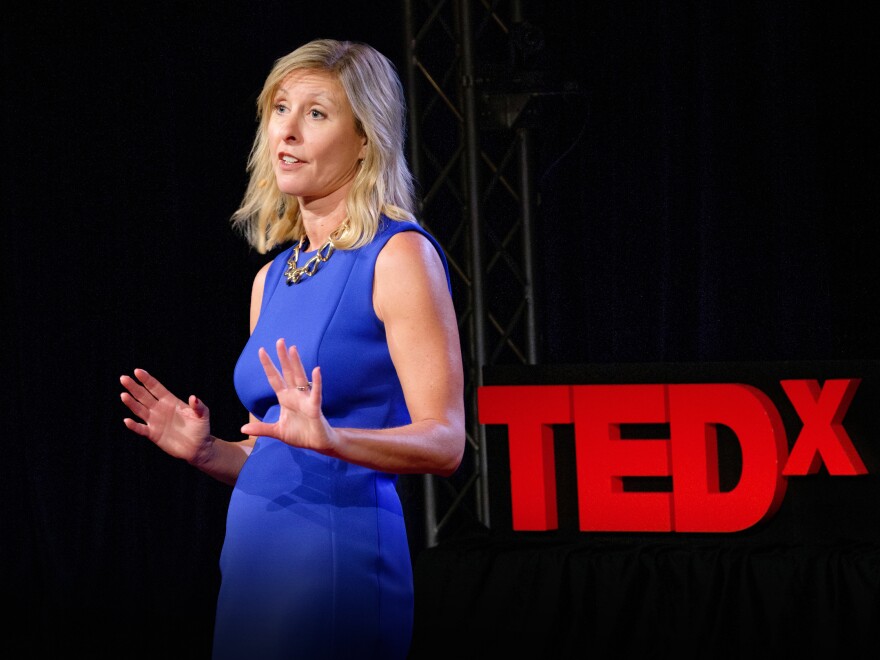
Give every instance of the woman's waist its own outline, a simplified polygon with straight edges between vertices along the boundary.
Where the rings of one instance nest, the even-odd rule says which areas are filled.
[[[315,452],[311,450],[292,446],[270,437],[259,437],[236,482],[236,488],[252,494],[260,494],[267,497],[299,495],[308,501],[372,500],[393,494],[396,499],[396,475],[379,471]]]

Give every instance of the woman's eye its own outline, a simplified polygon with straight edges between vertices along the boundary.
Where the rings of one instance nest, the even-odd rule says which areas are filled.
[[[283,114],[287,111],[287,107],[284,104],[280,103],[276,103],[273,107],[275,112],[279,114]]]
[[[321,118],[325,117],[324,113],[316,109],[313,109],[309,111],[309,116],[312,118]]]

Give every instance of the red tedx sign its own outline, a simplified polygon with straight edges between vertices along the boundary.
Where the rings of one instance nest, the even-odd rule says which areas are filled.
[[[841,423],[861,379],[828,379],[821,385],[815,380],[785,380],[779,381],[803,424],[789,454],[787,437],[780,415],[768,396],[753,386],[742,384],[505,385],[480,387],[478,391],[479,423],[507,425],[510,462],[511,504],[514,530],[541,531],[558,528],[555,467],[552,424],[574,424],[579,526],[582,531],[733,532],[749,528],[775,514],[784,498],[788,476],[815,474],[823,463],[831,476],[867,474],[867,469]],[[739,480],[731,490],[721,491],[718,475],[717,428],[722,425],[733,431],[740,446],[742,465]],[[625,424],[669,424],[669,438],[633,440],[621,438],[620,427]],[[622,485],[625,477],[671,477],[672,492],[627,492]]]

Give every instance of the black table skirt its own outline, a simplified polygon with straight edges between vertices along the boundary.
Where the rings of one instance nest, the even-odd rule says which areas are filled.
[[[789,658],[793,652],[809,652],[811,657],[880,658],[880,546],[861,542],[788,546],[706,539],[682,540],[601,537],[563,540],[528,534],[493,534],[486,532],[464,534],[420,553],[415,562],[416,622],[411,658],[485,658],[508,657],[551,658],[766,658],[770,652]]]

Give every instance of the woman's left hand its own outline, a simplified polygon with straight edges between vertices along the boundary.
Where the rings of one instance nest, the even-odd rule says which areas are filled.
[[[247,435],[274,437],[292,446],[307,448],[326,454],[332,453],[335,435],[321,411],[322,392],[320,367],[313,368],[311,383],[307,378],[304,367],[295,346],[288,349],[284,340],[278,339],[276,346],[281,371],[275,366],[264,347],[259,349],[259,357],[269,382],[276,394],[280,407],[279,420],[271,424],[255,420],[242,426],[241,431]]]

